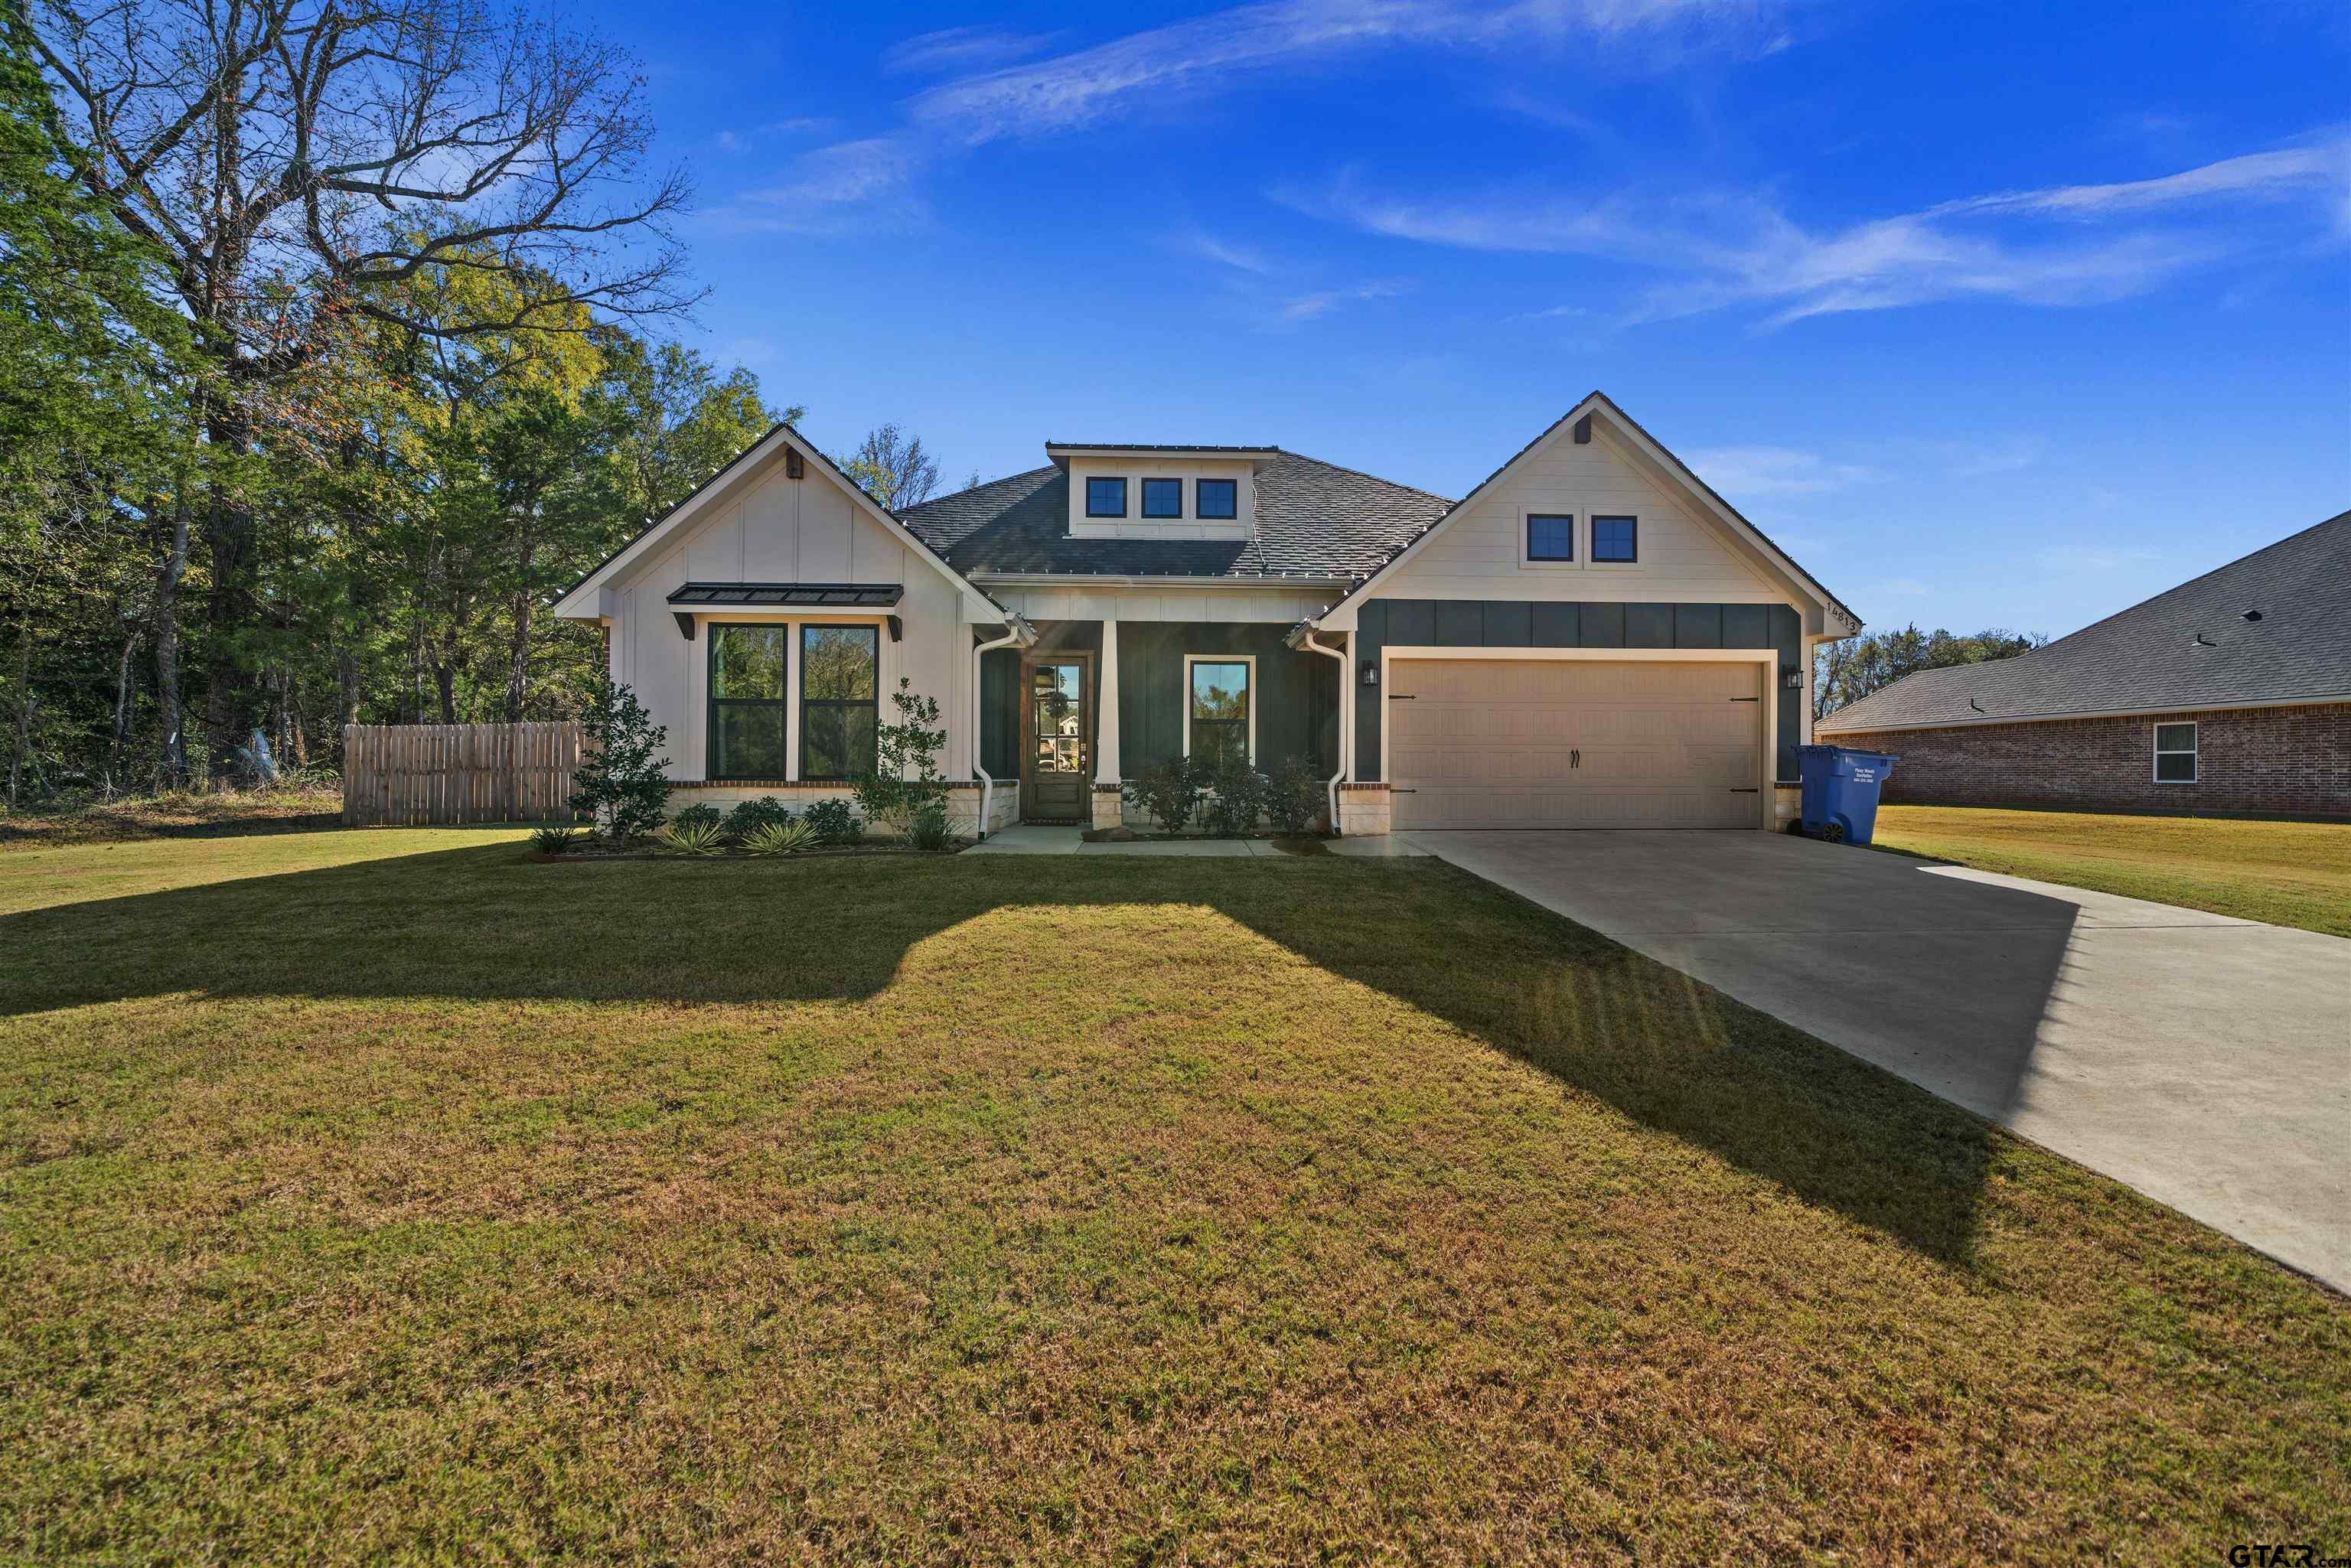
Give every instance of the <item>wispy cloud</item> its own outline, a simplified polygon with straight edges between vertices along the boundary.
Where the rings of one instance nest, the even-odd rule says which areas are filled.
[[[799,117],[768,122],[750,129],[720,129],[713,139],[721,151],[732,152],[747,152],[762,142],[776,139],[815,134],[830,129],[833,122],[819,117]]]
[[[1176,243],[1179,248],[1221,266],[1261,277],[1277,271],[1276,265],[1259,251],[1196,229],[1180,236]]]
[[[1744,445],[1698,451],[1689,455],[1690,466],[1718,490],[1729,497],[1777,497],[1822,494],[1882,479],[1880,472],[1862,465],[1833,461],[1815,452],[1781,446]]]
[[[1280,313],[1282,320],[1300,323],[1319,317],[1340,306],[1393,298],[1408,291],[1408,285],[1400,280],[1378,280],[1351,287],[1320,290],[1291,298],[1283,304]]]
[[[909,190],[910,177],[920,158],[917,151],[899,138],[881,137],[831,144],[799,156],[778,183],[744,191],[733,201],[705,214],[705,221],[728,230],[832,235],[866,232],[877,227],[908,227],[922,222],[925,209]]]
[[[2110,572],[2124,567],[2163,559],[2163,553],[2147,548],[2126,546],[2070,545],[2043,549],[2035,553],[2035,562],[2042,571],[2055,576]]]
[[[1471,249],[1586,256],[1640,265],[1674,276],[1645,292],[1630,313],[1638,321],[1740,305],[1764,305],[1774,326],[1813,316],[1974,298],[2052,306],[2103,303],[2141,293],[2185,272],[2244,251],[2252,241],[2237,225],[2195,224],[2197,216],[2252,203],[2315,204],[2331,226],[2351,233],[2351,139],[2339,132],[2305,145],[2238,157],[2145,181],[1994,193],[1824,231],[1802,225],[1762,196],[1701,193],[1668,197],[1619,191],[1585,198],[1510,189],[1466,199],[1420,200],[1373,191],[1352,171],[1319,192],[1278,186],[1270,194],[1296,209],[1391,237]],[[2096,235],[2083,231],[2120,218],[2174,220]],[[2021,227],[2036,222],[2061,225],[2055,236]]]
[[[1019,34],[988,26],[967,26],[925,33],[891,47],[882,57],[883,69],[891,74],[933,74],[987,70],[1044,52],[1061,36],[1056,33]]]

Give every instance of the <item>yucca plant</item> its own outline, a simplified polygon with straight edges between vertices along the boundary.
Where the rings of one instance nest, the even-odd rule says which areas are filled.
[[[703,856],[718,854],[723,850],[725,841],[721,825],[716,821],[675,821],[663,831],[663,836],[670,852],[684,855]]]
[[[770,856],[797,853],[814,847],[818,837],[816,831],[809,822],[795,818],[778,821],[763,822],[751,829],[742,841],[746,852],[755,855]]]
[[[531,843],[536,852],[547,854],[560,854],[568,852],[577,841],[577,831],[570,827],[555,825],[545,825],[534,829],[531,835]]]

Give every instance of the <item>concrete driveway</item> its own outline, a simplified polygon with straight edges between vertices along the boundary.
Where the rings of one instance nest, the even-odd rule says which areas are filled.
[[[1772,833],[1412,831],[1409,841],[1934,1092],[2346,1291],[2351,1289],[2351,940]]]

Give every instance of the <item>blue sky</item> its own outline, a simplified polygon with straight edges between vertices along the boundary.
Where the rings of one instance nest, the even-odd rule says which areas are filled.
[[[681,227],[707,297],[686,340],[758,371],[772,401],[808,403],[810,433],[837,451],[884,419],[921,434],[953,481],[1036,466],[1050,439],[1271,443],[1448,495],[1461,495],[1588,390],[1603,387],[1876,624],[2005,625],[2060,634],[2351,505],[2351,16],[2336,4],[2020,7],[1614,0],[1479,5],[1440,0],[1278,2],[1233,7],[1019,5],[982,14],[921,7],[596,6],[568,12],[642,57],[667,160],[694,173],[699,208]]]

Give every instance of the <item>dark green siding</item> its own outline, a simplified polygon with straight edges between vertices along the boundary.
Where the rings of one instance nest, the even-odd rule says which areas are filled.
[[[1257,677],[1257,756],[1260,767],[1270,769],[1291,755],[1304,756],[1320,772],[1329,772],[1337,749],[1339,664],[1330,658],[1285,646],[1285,627],[1250,623],[1123,622],[1119,622],[1119,689],[1122,772],[1130,777],[1149,762],[1173,758],[1183,749],[1184,661],[1187,654],[1255,655]],[[999,780],[1017,777],[1020,653],[1008,649],[984,655],[982,762]],[[1102,648],[1100,622],[1038,622],[1040,650]]]
[[[1801,623],[1795,610],[1786,605],[1426,601],[1374,600],[1361,608],[1350,663],[1358,673],[1365,663],[1376,664],[1386,646],[1574,647],[1682,649],[1776,649],[1780,655],[1770,679],[1800,662]],[[1377,780],[1384,695],[1380,687],[1362,685],[1355,676],[1357,779]],[[1805,689],[1779,690],[1777,773],[1780,780],[1794,780]]]

